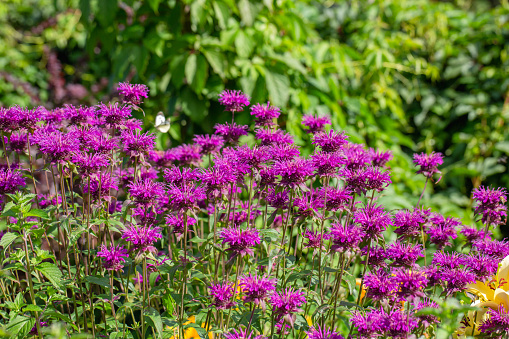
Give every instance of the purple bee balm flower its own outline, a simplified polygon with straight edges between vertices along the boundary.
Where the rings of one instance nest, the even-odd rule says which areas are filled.
[[[132,113],[132,108],[127,105],[121,105],[117,102],[115,103],[108,103],[108,105],[101,103],[98,107],[97,111],[101,116],[104,119],[105,123],[116,127],[120,123],[126,119],[130,118],[132,116],[131,111]]]
[[[19,119],[19,116],[16,108],[10,108],[6,109],[2,107],[0,107],[0,131],[5,132],[10,132],[18,129],[19,127],[18,123]]]
[[[321,327],[317,326],[319,327],[311,327],[309,331],[306,332],[307,336],[308,334],[308,339],[345,339],[340,334],[333,331],[329,328],[325,326]]]
[[[200,178],[205,188],[207,196],[211,199],[214,200],[220,197],[224,192],[225,194],[226,189],[230,184],[234,183],[236,179],[235,175],[228,171],[223,171],[215,167],[204,170],[200,175]]]
[[[371,162],[369,153],[363,148],[363,145],[358,144],[348,143],[342,148],[344,156],[345,156],[346,160],[345,168],[352,170],[357,170],[362,168],[366,166]]]
[[[387,321],[384,316],[385,314],[382,310],[376,309],[372,309],[366,312],[354,311],[351,319],[352,323],[357,329],[358,333],[358,337],[365,339],[370,339],[383,336],[381,332],[386,328]]]
[[[65,105],[63,109],[63,113],[66,120],[67,119],[71,125],[80,125],[85,123],[89,123],[96,115],[95,107],[80,106],[79,109],[72,105]]]
[[[268,193],[266,197],[266,201],[268,202],[269,206],[273,207],[277,209],[284,209],[288,208],[289,198],[289,191],[285,190],[278,192],[274,189],[269,189]]]
[[[198,209],[198,202],[201,200],[206,199],[205,190],[200,186],[188,185],[179,187],[173,184],[168,185],[167,195],[169,198],[169,206],[172,210],[176,211],[185,210]]]
[[[466,237],[467,241],[467,243],[471,245],[475,242],[477,241],[481,241],[485,239],[489,239],[490,235],[490,234],[478,229],[474,227],[464,227],[460,232]]]
[[[336,152],[342,149],[342,147],[348,143],[348,137],[343,133],[345,132],[337,133],[331,129],[328,133],[324,132],[316,133],[312,142],[314,144],[320,147],[323,152],[330,153]]]
[[[413,330],[417,329],[418,323],[416,319],[411,315],[407,314],[406,310],[402,309],[403,310],[393,310],[385,315],[386,323],[387,324],[385,329],[386,335],[395,339],[405,339],[409,337],[409,333],[412,333]]]
[[[275,144],[267,147],[267,151],[272,157],[273,161],[279,161],[292,160],[300,155],[299,146],[292,144]]]
[[[180,214],[180,215],[176,216],[174,215],[170,215],[165,217],[166,225],[167,225],[172,228],[172,233],[179,235],[179,234],[183,234],[185,230],[185,223],[184,216]],[[187,219],[187,224],[188,230],[194,225],[196,224],[197,220],[194,218],[188,216]]]
[[[411,301],[418,297],[424,297],[423,289],[427,286],[428,280],[427,280],[425,272],[417,270],[404,268],[400,268],[393,273],[394,277],[391,278],[396,284],[397,286],[395,294],[399,302],[404,300]]]
[[[225,228],[219,231],[219,236],[222,240],[223,245],[227,243],[229,247],[227,250],[232,252],[233,255],[238,255],[245,256],[246,254],[251,255],[255,254],[252,248],[261,242],[261,237],[257,229],[241,229],[237,227],[228,227],[230,228]]]
[[[313,165],[316,169],[316,174],[321,177],[333,177],[337,175],[339,167],[344,163],[344,159],[341,155],[337,153],[332,153],[318,152],[311,155],[311,160]]]
[[[318,198],[325,202],[325,206],[326,210],[330,211],[345,210],[351,202],[352,198],[351,193],[348,189],[329,187],[322,187],[318,192]]]
[[[137,130],[141,131],[142,129],[142,121],[137,119],[131,118],[133,119],[128,119],[121,122],[118,127],[120,127],[129,130]]]
[[[378,237],[388,226],[393,224],[389,214],[380,206],[375,205],[371,205],[366,207],[358,209],[354,213],[353,221],[361,227],[364,232],[366,238],[372,239]]]
[[[171,150],[165,151],[160,151],[154,150],[149,152],[149,161],[155,164],[155,166],[159,168],[171,166],[171,165],[175,160],[176,162],[176,157],[173,156],[173,152]]]
[[[340,176],[342,176],[345,183],[345,187],[359,195],[365,194],[369,188],[367,184],[367,168],[352,169],[346,168],[342,168],[340,171]]]
[[[302,121],[302,125],[306,126],[308,128],[305,132],[314,134],[316,133],[323,132],[324,130],[325,125],[329,125],[331,124],[330,117],[328,116],[316,116],[309,114],[307,114],[303,116]]]
[[[69,133],[65,134],[59,131],[54,131],[47,134],[42,134],[42,129],[40,134],[34,135],[34,136],[41,152],[47,156],[52,163],[61,162],[65,162],[75,151],[79,149],[80,142],[73,133]]]
[[[118,83],[117,90],[121,96],[122,95],[124,102],[131,103],[135,105],[139,105],[142,101],[142,98],[148,98],[148,93],[149,91],[147,86],[143,84],[131,84],[126,82],[124,83]]]
[[[293,144],[294,142],[293,136],[280,129],[272,130],[274,129],[265,129],[261,128],[256,130],[256,139],[260,140],[260,144],[263,146],[270,146],[286,144]]]
[[[387,258],[393,261],[392,266],[401,266],[410,267],[414,266],[418,258],[423,256],[422,246],[420,244],[414,245],[408,243],[404,243],[397,241],[389,246],[387,250]]]
[[[432,264],[443,268],[456,269],[460,267],[461,265],[465,264],[465,258],[458,253],[454,252],[450,253],[446,253],[442,251],[438,251],[436,252],[435,252],[432,260]]]
[[[42,117],[42,120],[46,122],[48,124],[53,125],[57,127],[61,127],[61,122],[63,121],[64,117],[64,110],[61,108],[56,108],[54,109],[45,111]]]
[[[131,251],[137,251],[138,253],[147,252],[157,253],[157,249],[153,246],[156,241],[162,237],[159,227],[141,226],[132,225],[123,230],[122,239],[132,244],[131,245]]]
[[[0,168],[0,195],[6,194],[10,194],[14,193],[21,187],[25,187],[26,185],[25,181],[20,171],[14,169]]]
[[[485,281],[487,279],[491,278],[497,271],[498,267],[498,263],[492,257],[479,253],[475,254],[470,254],[467,256],[465,256],[465,266],[471,270],[477,277],[477,280]]]
[[[144,134],[133,132],[133,130],[123,130],[122,133],[123,150],[127,156],[132,157],[139,157],[149,153],[154,148],[155,144],[155,140],[156,136],[148,132]]]
[[[238,125],[235,123],[230,124],[226,123],[224,124],[217,124],[214,126],[215,134],[222,136],[227,143],[233,144],[237,144],[240,137],[244,135],[248,135],[248,125]]]
[[[186,186],[196,181],[200,178],[200,174],[198,169],[182,168],[172,165],[172,166],[164,170],[164,178],[167,184],[173,184],[180,187]]]
[[[39,205],[41,208],[45,208],[51,205],[55,206],[58,204],[62,204],[62,197],[60,196],[58,196],[58,202],[57,204],[57,199],[55,196],[51,196],[43,194],[40,194],[38,195]]]
[[[85,176],[88,176],[99,171],[103,167],[107,167],[109,164],[109,160],[105,154],[97,154],[79,153],[75,153],[72,158],[72,162],[77,165],[79,172]]]
[[[264,276],[260,276],[248,274],[241,277],[239,285],[241,288],[245,296],[243,301],[247,303],[251,302],[262,307],[262,309],[265,309],[265,302],[268,297],[275,291],[276,287],[276,279],[270,279]]]
[[[274,313],[276,322],[281,322],[286,323],[293,327],[296,317],[296,312],[303,312],[300,308],[306,301],[304,296],[304,292],[290,288],[288,288],[282,291],[274,293],[271,297],[271,303],[273,307],[273,313]]]
[[[280,175],[281,179],[280,184],[289,186],[290,187],[294,187],[304,183],[309,177],[313,175],[314,168],[311,163],[307,160],[301,158],[297,158],[290,161],[277,161],[274,163],[273,170],[275,175]]]
[[[368,152],[369,155],[371,159],[371,162],[372,166],[384,168],[389,161],[393,158],[392,152],[390,151],[386,151],[386,152],[370,148]]]
[[[33,336],[37,336],[39,335],[38,332],[37,327],[35,324],[31,329],[29,333],[28,334]],[[44,327],[48,327],[50,325],[45,321],[40,320],[39,322],[39,326],[40,328]]]
[[[496,338],[498,339],[507,338],[507,334],[509,333],[509,310],[506,310],[504,305],[500,305],[496,310],[492,309],[488,309],[487,315],[487,319],[483,322],[479,328],[480,332],[488,335],[489,338]]]
[[[432,308],[437,309],[439,308],[438,304],[434,302],[427,298],[420,298],[417,302],[415,306],[414,310],[417,314],[415,315],[418,320],[419,324],[419,326],[423,325],[425,329],[426,328],[434,324],[435,324],[439,323],[439,319],[437,316],[430,314],[419,314],[419,311],[424,309],[427,308]]]
[[[439,250],[443,249],[446,246],[452,246],[451,240],[457,238],[457,233],[456,228],[461,225],[461,221],[459,219],[450,217],[445,218],[441,215],[437,213],[434,213],[430,216],[429,221],[426,225],[426,232],[430,238],[430,242],[436,245]]]
[[[330,231],[332,242],[331,250],[338,252],[344,252],[350,250],[357,249],[360,242],[365,235],[362,229],[356,226],[352,225],[345,226],[340,223],[333,223]]]
[[[387,298],[391,298],[398,288],[397,282],[383,269],[377,269],[379,270],[367,273],[364,277],[363,283],[367,290],[367,297],[372,299],[376,301],[379,301]]]
[[[276,181],[276,176],[272,167],[266,166],[265,166],[260,169],[259,174],[259,180],[258,184],[260,188],[261,189],[266,187],[269,186],[275,185]]]
[[[9,138],[5,137],[5,140],[7,145],[7,149],[14,152],[18,153],[22,153],[26,151],[27,151],[27,133],[24,131],[16,131],[11,134]]]
[[[374,268],[382,267],[386,267],[387,265],[385,261],[388,257],[386,249],[380,246],[374,246],[370,248],[367,246],[362,249],[362,255],[367,256],[368,248],[369,250],[369,260],[368,262],[369,266],[376,267]],[[364,263],[367,261],[363,261],[360,263]]]
[[[174,154],[176,158],[182,165],[187,166],[199,166],[202,161],[202,155],[200,146],[197,144],[183,144],[174,148]]]
[[[462,268],[454,269],[446,268],[440,272],[440,279],[444,289],[444,294],[448,296],[454,293],[464,291],[467,287],[467,285],[476,281],[476,275]]]
[[[389,186],[391,182],[390,175],[389,171],[384,171],[378,167],[368,167],[364,173],[366,177],[366,184],[365,188],[369,190],[374,190],[380,193],[384,190]]]
[[[226,111],[239,112],[243,110],[245,106],[249,105],[251,103],[249,102],[250,98],[240,91],[232,90],[224,90],[219,96],[219,103],[224,106]]]
[[[220,151],[224,144],[224,140],[221,136],[215,135],[196,135],[193,139],[194,142],[201,147],[201,152],[203,155],[207,155],[216,153]]]
[[[248,333],[247,329],[243,330],[242,329],[238,331],[234,329],[229,332],[225,333],[224,334],[225,339],[265,339],[267,338],[262,335],[254,336],[252,332]]]
[[[330,238],[330,234],[324,232],[323,236],[318,230],[314,231],[310,230],[311,229],[306,229],[303,233],[302,235],[306,242],[302,245],[306,248],[310,248],[319,249],[321,244],[323,249],[325,249],[323,245],[323,240],[331,239]]]
[[[502,240],[503,241],[485,239],[481,241],[475,241],[472,247],[477,249],[479,252],[492,257],[500,261],[504,259],[509,253],[509,242]]]
[[[108,270],[113,271],[118,271],[122,269],[124,265],[125,260],[128,256],[127,251],[123,246],[110,246],[109,248],[104,245],[101,245],[99,253],[98,251],[97,256],[103,258],[103,267]]]
[[[251,107],[251,115],[254,115],[257,119],[256,126],[272,126],[275,124],[273,120],[278,118],[280,115],[280,109],[274,106],[270,106],[270,102],[267,102],[267,105],[257,104]]]
[[[46,111],[44,107],[38,107],[31,109],[17,107],[17,123],[20,128],[24,128],[28,130],[33,130],[36,128],[36,124],[40,121],[45,111]]]
[[[138,179],[129,185],[128,186],[130,195],[135,202],[139,205],[147,207],[153,205],[158,197],[164,195],[164,190],[161,183],[153,181],[149,179]]]
[[[441,171],[438,170],[438,166],[443,164],[443,155],[438,152],[433,152],[430,154],[423,153],[419,154],[414,154],[414,163],[421,168],[417,172],[417,174],[422,173],[426,178],[431,179],[435,173],[441,174]],[[437,182],[438,183],[441,179],[441,175]]]
[[[89,193],[92,199],[92,200],[96,201],[104,197],[109,200],[110,189],[119,190],[116,181],[111,177],[109,173],[98,172],[90,175],[84,182],[83,189],[83,193],[88,196]]]
[[[421,235],[421,224],[425,222],[425,220],[423,216],[419,210],[410,211],[406,210],[401,210],[396,213],[393,218],[393,224],[396,228],[394,232],[399,235],[403,237],[415,237]]]
[[[323,208],[323,199],[320,199],[314,190],[312,189],[304,193],[301,197],[295,198],[293,205],[297,210],[294,215],[304,218],[313,216],[317,214],[319,208]]]
[[[504,225],[507,221],[507,208],[506,204],[507,200],[507,191],[503,188],[493,189],[482,186],[473,190],[473,197],[476,204],[475,209],[475,215],[482,215],[482,221],[484,224],[493,225]]]
[[[212,302],[211,306],[221,310],[225,310],[231,308],[236,304],[232,301],[234,293],[234,285],[228,282],[224,282],[226,283],[209,286],[210,294],[212,298]]]
[[[266,147],[261,147],[255,146],[252,148],[246,145],[243,145],[235,148],[235,157],[247,167],[256,168],[260,168],[261,165],[271,159],[271,155]]]

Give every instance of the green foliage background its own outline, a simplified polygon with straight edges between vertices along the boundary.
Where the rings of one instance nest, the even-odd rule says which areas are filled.
[[[352,141],[394,151],[393,172],[394,192],[388,192],[385,203],[394,208],[413,206],[423,186],[424,180],[416,177],[410,158],[413,152],[442,151],[446,156],[443,181],[428,190],[439,191],[428,204],[443,212],[470,218],[470,190],[482,183],[509,187],[506,159],[509,154],[509,97],[509,6],[506,0],[499,3],[478,1],[376,0],[372,1],[250,0],[9,0],[0,2],[0,44],[7,47],[0,49],[0,105],[12,104],[58,106],[65,102],[87,103],[114,98],[114,84],[125,79],[150,86],[150,97],[144,105],[146,126],[150,127],[158,110],[170,116],[173,124],[169,135],[159,135],[158,146],[162,148],[190,141],[194,134],[212,133],[214,123],[226,121],[227,115],[217,103],[217,95],[224,89],[241,89],[252,97],[252,102],[269,102],[282,108],[281,126],[295,135],[299,144],[308,137],[301,131],[300,120],[303,113],[331,114],[334,129],[346,130]],[[246,112],[235,117],[238,123],[249,124],[252,117]]]

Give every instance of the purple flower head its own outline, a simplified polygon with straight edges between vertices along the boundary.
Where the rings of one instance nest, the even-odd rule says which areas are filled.
[[[141,131],[142,129],[142,121],[137,119],[131,118],[133,119],[127,119],[121,122],[118,127],[129,130],[137,130]]]
[[[201,148],[198,144],[183,144],[174,148],[174,155],[176,159],[181,164],[185,166],[199,166],[202,161],[202,157]]]
[[[439,251],[435,252],[432,260],[432,264],[443,268],[456,269],[458,268],[465,263],[465,259],[458,253],[454,252],[450,253],[446,253],[442,251]]]
[[[404,300],[411,301],[418,297],[424,297],[423,289],[427,286],[428,280],[427,280],[425,272],[417,270],[404,268],[400,268],[393,273],[394,277],[391,278],[396,284],[397,286],[395,294],[399,302]]]
[[[368,273],[364,276],[364,285],[367,289],[367,297],[377,301],[392,297],[392,295],[396,292],[398,287],[397,283],[386,271],[382,269],[378,269],[377,271],[373,271]]]
[[[385,168],[387,163],[393,158],[392,152],[390,151],[386,151],[386,152],[370,148],[368,152],[369,155],[371,159],[371,162],[372,166],[378,167]]]
[[[61,122],[63,121],[64,117],[64,112],[63,108],[57,108],[50,110],[46,110],[43,115],[42,120],[46,122],[49,125],[53,125],[58,128],[62,126]]]
[[[37,327],[34,323],[34,326],[33,326],[28,334],[34,336],[38,336],[38,332]],[[39,320],[39,326],[40,328],[44,327],[48,327],[50,325],[45,321]]]
[[[326,210],[330,211],[345,210],[351,202],[352,198],[351,193],[348,189],[329,187],[322,187],[318,192],[318,198],[325,202],[325,206]]]
[[[172,166],[164,170],[164,178],[167,184],[173,184],[180,187],[186,186],[196,181],[200,178],[200,174],[198,169],[192,169],[184,167],[182,168],[172,165]]]
[[[312,143],[320,147],[323,152],[330,153],[336,152],[342,149],[342,147],[348,143],[348,137],[343,133],[345,132],[337,133],[331,129],[328,133],[324,132],[316,133],[314,136]]]
[[[0,131],[5,132],[11,132],[18,129],[19,127],[18,122],[19,120],[18,107],[15,106],[7,109],[2,107],[0,107]]]
[[[9,138],[5,137],[7,148],[11,151],[18,153],[22,153],[26,151],[27,151],[27,132],[23,131],[16,131],[11,134]]]
[[[267,102],[267,105],[257,104],[251,107],[251,115],[254,115],[257,119],[256,126],[270,126],[274,125],[273,119],[277,119],[280,114],[280,109],[274,106],[270,106],[270,102]]]
[[[430,238],[430,242],[436,245],[439,250],[443,249],[446,246],[452,246],[451,240],[457,238],[457,233],[456,228],[461,225],[461,221],[459,219],[450,217],[445,218],[441,215],[437,213],[434,213],[430,216],[429,221],[426,225],[426,232]]]
[[[197,209],[198,207],[198,202],[206,198],[204,190],[201,186],[188,185],[179,187],[173,184],[168,185],[167,195],[169,198],[169,207],[175,211]]]
[[[484,224],[495,225],[504,225],[507,221],[507,208],[506,204],[507,200],[507,191],[503,188],[493,189],[482,186],[473,190],[473,197],[476,204],[475,209],[475,215],[482,215],[482,221]]]
[[[500,241],[496,240],[484,239],[486,240],[475,241],[472,247],[477,249],[479,252],[492,257],[500,261],[504,259],[509,253],[509,242],[504,240]]]
[[[269,206],[273,207],[277,209],[284,209],[288,208],[289,198],[289,191],[285,190],[278,192],[274,189],[269,189],[268,193],[266,197],[266,201],[268,202]]]
[[[252,248],[261,242],[261,237],[257,229],[241,229],[237,227],[230,227],[228,228],[224,228],[219,232],[219,236],[222,240],[223,245],[227,243],[229,247],[227,250],[232,252],[233,255],[239,255],[244,256],[247,254],[252,256],[254,252]]]
[[[414,245],[408,243],[404,243],[397,241],[389,246],[387,250],[387,259],[393,260],[392,266],[401,266],[410,267],[414,266],[418,258],[423,256],[422,246],[420,244]]]
[[[0,168],[0,195],[7,194],[7,193],[11,194],[16,192],[20,187],[25,187],[26,185],[25,180],[22,175],[20,171],[14,169]]]
[[[182,215],[174,216],[176,215],[170,215],[165,217],[166,225],[167,225],[172,228],[172,233],[176,234],[180,234],[184,233],[185,229],[184,216]],[[193,218],[188,216],[187,219],[187,224],[188,228],[196,224],[197,220]]]
[[[423,325],[425,329],[433,324],[435,324],[439,323],[439,319],[437,316],[430,314],[417,314],[415,315],[419,321],[419,325]],[[425,308],[433,308],[437,309],[439,308],[438,304],[434,302],[427,298],[420,298],[416,305],[415,306],[414,311],[417,313],[421,310]]]
[[[365,168],[354,169],[346,168],[342,168],[340,171],[340,176],[342,176],[345,183],[345,187],[359,195],[365,194],[369,188],[367,184],[367,169]]]
[[[256,305],[260,305],[264,310],[265,306],[265,300],[275,291],[276,287],[276,279],[270,279],[264,276],[260,276],[248,274],[241,277],[239,285],[241,288],[245,296],[243,301],[247,303],[251,302]]]
[[[370,238],[372,239],[378,237],[388,226],[393,224],[389,214],[381,207],[374,204],[366,207],[361,208],[354,212],[353,221],[361,227],[365,234],[365,238]]]
[[[47,195],[43,194],[39,194],[38,197],[39,202],[39,206],[44,209],[45,208],[52,205],[54,206],[58,205],[56,204],[62,204],[62,197],[60,194],[58,197],[58,203],[57,202],[57,198],[54,196]]]
[[[131,243],[131,251],[136,251],[139,253],[148,252],[157,253],[157,249],[153,245],[158,239],[162,238],[159,227],[141,226],[132,225],[123,230],[122,238],[126,241]]]
[[[299,146],[292,144],[275,144],[267,147],[267,151],[272,157],[273,161],[281,161],[292,160],[300,155]]]
[[[321,244],[323,249],[325,249],[323,245],[323,240],[331,239],[330,238],[330,234],[324,232],[323,236],[318,230],[314,231],[310,230],[311,229],[306,228],[302,235],[306,242],[302,245],[306,248],[310,248],[319,249]]]
[[[99,253],[98,251],[97,256],[103,258],[103,267],[111,271],[119,271],[124,267],[123,263],[128,256],[127,251],[123,246],[114,246],[106,247],[106,245],[101,245]]]
[[[24,128],[31,131],[35,129],[37,124],[41,119],[45,111],[46,111],[44,107],[38,107],[31,109],[17,107],[17,123],[20,128]]]
[[[81,152],[73,155],[72,162],[77,165],[79,172],[85,176],[88,176],[99,171],[103,167],[107,167],[109,164],[109,160],[105,154],[95,154],[81,153]]]
[[[509,331],[509,310],[506,310],[504,305],[500,305],[496,310],[492,309],[488,309],[487,316],[488,318],[480,325],[479,329],[482,333],[487,334],[489,338],[495,338],[499,339],[506,338]]]
[[[149,179],[138,179],[129,185],[128,186],[130,195],[137,204],[145,207],[152,206],[158,197],[164,195],[164,190],[161,183],[153,181]]]
[[[386,314],[385,317],[387,326],[385,329],[386,335],[395,339],[406,339],[410,337],[407,335],[417,328],[418,324],[417,320],[411,315],[407,314],[406,310],[393,310]]]
[[[143,226],[156,224],[158,222],[157,218],[159,211],[152,208],[149,209],[144,206],[137,206],[132,209],[132,216],[137,218],[139,220],[138,224]]]
[[[306,332],[308,336],[308,339],[345,339],[340,334],[330,330],[331,329],[325,326],[321,327],[317,326],[319,327],[311,327],[309,331]]]
[[[155,140],[156,136],[148,132],[143,134],[137,132],[133,132],[133,130],[122,130],[122,136],[123,150],[127,156],[132,157],[139,157],[149,153],[154,148],[155,144]]]
[[[224,144],[224,140],[221,136],[215,135],[196,135],[193,139],[194,142],[201,147],[201,152],[203,155],[207,155],[216,153],[220,151]]]
[[[481,241],[485,239],[489,239],[490,235],[484,231],[482,230],[478,230],[477,228],[473,227],[464,227],[460,232],[466,237],[467,241],[467,243],[471,245],[475,242],[477,241]]]
[[[266,147],[261,147],[255,146],[252,148],[246,145],[243,145],[235,148],[235,157],[242,163],[246,165],[246,167],[256,168],[260,168],[262,164],[266,162],[271,159],[271,155]]]
[[[261,146],[270,146],[286,144],[293,144],[294,142],[293,136],[280,129],[272,130],[274,129],[265,129],[261,128],[257,129],[255,137],[260,141]]]
[[[177,159],[173,156],[173,152],[171,150],[165,151],[160,151],[154,150],[149,152],[149,161],[155,164],[155,166],[159,168],[171,166],[171,164]]]
[[[229,309],[236,304],[231,300],[234,294],[234,285],[228,282],[224,282],[226,283],[209,286],[211,296],[213,300],[211,305],[218,309],[223,310]]]
[[[380,193],[384,190],[389,186],[391,182],[390,175],[390,171],[384,171],[378,167],[368,167],[364,173],[366,177],[366,184],[365,188],[369,190],[374,190]]]
[[[362,249],[362,255],[367,256],[368,248],[369,250],[369,260],[368,262],[369,266],[376,267],[374,268],[383,267],[385,268],[387,265],[385,261],[387,259],[388,255],[387,256],[387,251],[384,247],[380,246],[374,246],[370,248],[367,246],[363,248]],[[366,261],[361,261],[361,263],[366,263]]]
[[[276,322],[280,322],[287,323],[293,327],[296,317],[295,313],[303,311],[299,308],[307,301],[304,296],[304,292],[290,288],[288,288],[282,291],[274,293],[271,297],[271,304],[272,304]]]
[[[305,132],[314,134],[316,133],[323,132],[324,130],[325,125],[329,125],[331,124],[330,117],[328,116],[316,116],[309,114],[307,114],[303,116],[302,121],[302,125],[306,126],[308,128]]]
[[[248,125],[238,125],[235,123],[230,124],[226,123],[224,124],[217,124],[214,126],[215,134],[222,136],[227,143],[233,144],[237,144],[240,137],[244,135],[248,135]]]
[[[351,170],[357,170],[362,168],[366,166],[371,162],[369,153],[364,149],[363,145],[351,143],[348,143],[342,148],[344,156],[345,156],[346,160],[345,168]]]
[[[101,116],[107,124],[117,127],[116,126],[125,120],[131,117],[132,108],[127,105],[121,105],[117,102],[115,103],[108,103],[108,105],[101,103],[98,107],[97,111]]]
[[[98,172],[91,175],[84,182],[83,189],[83,193],[87,195],[90,194],[92,200],[96,201],[105,196],[109,200],[110,189],[119,190],[116,181],[111,177],[109,173]]]
[[[308,177],[312,176],[314,169],[311,163],[307,160],[301,158],[297,158],[289,161],[277,161],[274,163],[273,170],[275,175],[280,175],[281,179],[280,184],[285,185],[292,187],[298,186],[306,181]]]
[[[224,335],[225,339],[268,339],[262,335],[254,336],[253,338],[253,334],[252,332],[248,333],[247,329],[243,330],[242,329],[238,331],[234,329],[230,332],[224,333]]]
[[[403,237],[412,237],[419,236],[421,231],[419,226],[426,221],[418,209],[411,212],[407,210],[400,210],[394,215],[393,219],[393,223],[396,228],[394,232],[399,235]]]
[[[233,183],[236,179],[235,175],[228,171],[223,171],[215,167],[203,170],[199,176],[204,186],[208,197],[213,200],[218,198],[226,191],[226,187]]]
[[[118,83],[117,90],[121,96],[122,95],[124,102],[131,103],[135,105],[139,105],[142,101],[142,97],[144,98],[148,98],[148,91],[149,91],[147,86],[143,84],[131,84],[127,82],[123,83]]]
[[[497,271],[498,267],[498,263],[492,257],[479,253],[475,254],[470,254],[465,257],[464,264],[468,268],[477,276],[477,280],[485,281],[493,276]]]
[[[318,211],[318,209],[323,208],[323,200],[316,193],[316,191],[312,189],[304,193],[301,197],[295,198],[293,205],[297,210],[294,215],[305,218],[314,216]]]
[[[363,339],[370,339],[382,336],[382,332],[386,327],[388,322],[385,318],[385,314],[383,310],[377,309],[372,309],[367,312],[354,311],[351,319],[352,323],[357,329],[359,337]]]
[[[416,173],[422,173],[426,178],[431,179],[435,173],[442,173],[438,170],[438,166],[443,164],[443,155],[438,152],[433,152],[430,154],[423,153],[419,154],[414,154],[414,158],[413,163],[421,168]],[[441,179],[441,175],[437,182],[438,183]]]
[[[232,90],[224,90],[219,96],[219,103],[224,106],[226,111],[239,112],[243,110],[245,106],[250,105],[249,97],[240,91]]]
[[[69,133],[65,134],[59,131],[54,131],[47,134],[43,134],[43,130],[41,130],[41,133],[34,134],[34,138],[39,147],[40,151],[48,157],[52,163],[61,162],[65,162],[75,151],[79,149],[80,142],[77,138],[74,133]]]
[[[96,116],[96,112],[94,107],[81,106],[77,108],[72,105],[64,105],[63,111],[64,117],[68,120],[70,125],[78,125],[78,126],[82,124],[87,123],[91,120]]]
[[[362,239],[365,235],[362,229],[356,226],[352,225],[346,226],[339,223],[333,223],[330,231],[332,242],[331,250],[338,252],[344,252],[348,250],[356,249]]]
[[[465,290],[468,284],[476,282],[476,275],[466,270],[461,268],[455,269],[446,268],[440,272],[440,280],[443,285],[444,290],[444,294],[448,296],[452,294],[457,292],[461,292]]]
[[[311,160],[313,165],[316,169],[316,174],[321,177],[333,177],[337,175],[339,167],[344,164],[344,157],[337,153],[318,152],[311,155]]]

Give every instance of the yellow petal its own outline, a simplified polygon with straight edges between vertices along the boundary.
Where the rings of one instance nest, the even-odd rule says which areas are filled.
[[[479,297],[480,297],[487,301],[489,300],[493,300],[494,296],[494,291],[488,286],[484,283],[478,280],[475,284],[471,284],[467,285],[467,290],[465,291],[475,294]]]
[[[499,266],[497,274],[497,281],[500,283],[503,279],[506,283],[503,287],[504,291],[509,289],[509,256],[508,254],[499,264]]]
[[[494,301],[500,305],[502,305],[506,308],[504,309],[509,309],[509,293],[503,290],[504,289],[497,288],[494,293]]]

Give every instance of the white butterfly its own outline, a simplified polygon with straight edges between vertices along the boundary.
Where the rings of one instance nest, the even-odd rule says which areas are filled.
[[[163,133],[167,133],[169,131],[171,124],[170,126],[170,121],[169,117],[168,119],[164,116],[163,112],[159,112],[156,117],[154,126],[159,132]]]

